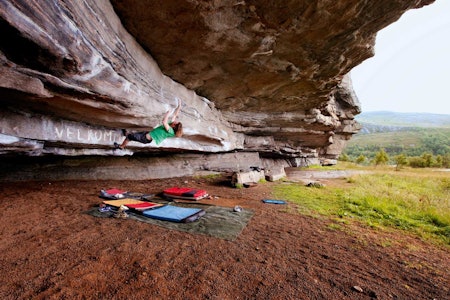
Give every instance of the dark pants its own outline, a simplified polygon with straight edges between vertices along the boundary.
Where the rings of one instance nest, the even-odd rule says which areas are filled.
[[[129,133],[126,137],[127,139],[131,141],[136,141],[145,144],[149,143],[153,140],[147,138],[146,135],[149,132],[137,132],[133,133]]]

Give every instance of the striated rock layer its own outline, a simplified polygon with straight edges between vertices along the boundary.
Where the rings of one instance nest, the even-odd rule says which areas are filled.
[[[148,0],[60,0],[50,1],[0,0],[0,26],[3,37],[0,44],[0,155],[25,155],[39,156],[53,154],[66,156],[83,155],[129,155],[135,153],[159,153],[174,152],[219,153],[233,151],[256,152],[266,158],[288,158],[291,166],[307,159],[318,160],[336,159],[350,137],[360,129],[353,117],[360,112],[359,103],[352,89],[349,73],[351,69],[373,55],[374,40],[377,32],[398,19],[406,10],[430,4],[433,0],[256,1],[219,0],[211,1],[179,0],[154,1]],[[167,110],[174,109],[180,98],[184,102],[181,117],[185,130],[183,138],[166,140],[159,146],[131,143],[127,151],[112,150],[111,144],[122,139],[120,128],[135,129],[152,128],[158,125]]]

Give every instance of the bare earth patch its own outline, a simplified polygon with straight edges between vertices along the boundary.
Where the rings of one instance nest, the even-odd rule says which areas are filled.
[[[0,266],[1,270],[0,299],[274,299],[450,299],[450,257],[448,248],[435,246],[398,231],[377,231],[354,224],[347,225],[324,219],[308,217],[297,214],[294,204],[283,205],[265,204],[260,200],[271,197],[270,190],[275,183],[264,183],[248,189],[232,189],[224,178],[213,179],[179,178],[145,181],[105,181],[0,183],[1,199],[1,223]],[[95,218],[83,212],[101,203],[99,189],[116,187],[135,192],[158,193],[169,186],[186,186],[205,189],[214,197],[211,204],[233,208],[235,204],[254,211],[253,217],[236,240],[228,241],[204,235],[187,233],[129,219]]]

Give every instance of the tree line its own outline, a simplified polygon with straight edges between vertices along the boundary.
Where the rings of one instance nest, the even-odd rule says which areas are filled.
[[[361,164],[371,164],[375,165],[382,164],[395,164],[399,166],[409,166],[419,168],[433,167],[444,168],[449,168],[450,164],[450,133],[448,129],[436,129],[432,130],[418,129],[409,132],[408,138],[404,132],[394,136],[390,136],[373,134],[367,134],[365,139],[357,142],[350,142],[342,154],[339,159],[345,161],[349,161]]]
[[[450,168],[450,153],[442,155],[434,155],[428,152],[423,153],[419,156],[408,156],[403,153],[390,157],[384,148],[380,148],[372,157],[367,157],[361,153],[357,158],[352,158],[348,155],[346,153],[342,153],[338,160],[343,161],[347,161],[352,162],[363,165],[378,165],[395,164],[397,169],[398,169],[404,166],[409,166],[415,168],[426,168],[430,167],[441,168]]]

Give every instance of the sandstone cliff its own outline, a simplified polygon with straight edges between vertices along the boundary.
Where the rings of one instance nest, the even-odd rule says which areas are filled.
[[[84,155],[122,156],[137,153],[218,153],[234,151],[253,152],[269,158],[287,158],[292,165],[302,164],[298,160],[335,159],[351,136],[360,129],[353,117],[360,112],[359,102],[353,92],[349,75],[351,69],[373,55],[375,36],[379,30],[395,21],[407,10],[430,4],[433,0],[254,1],[221,0],[211,1],[179,0],[174,1],[112,0],[46,1],[0,0],[0,26],[3,38],[0,44],[0,155],[22,155],[39,156],[53,154],[65,156]],[[178,98],[185,103],[180,116],[186,130],[183,138],[166,140],[160,147],[131,143],[129,149],[124,151],[112,150],[113,141],[121,141],[121,128],[133,129],[152,128],[158,125],[165,111],[175,108]]]

